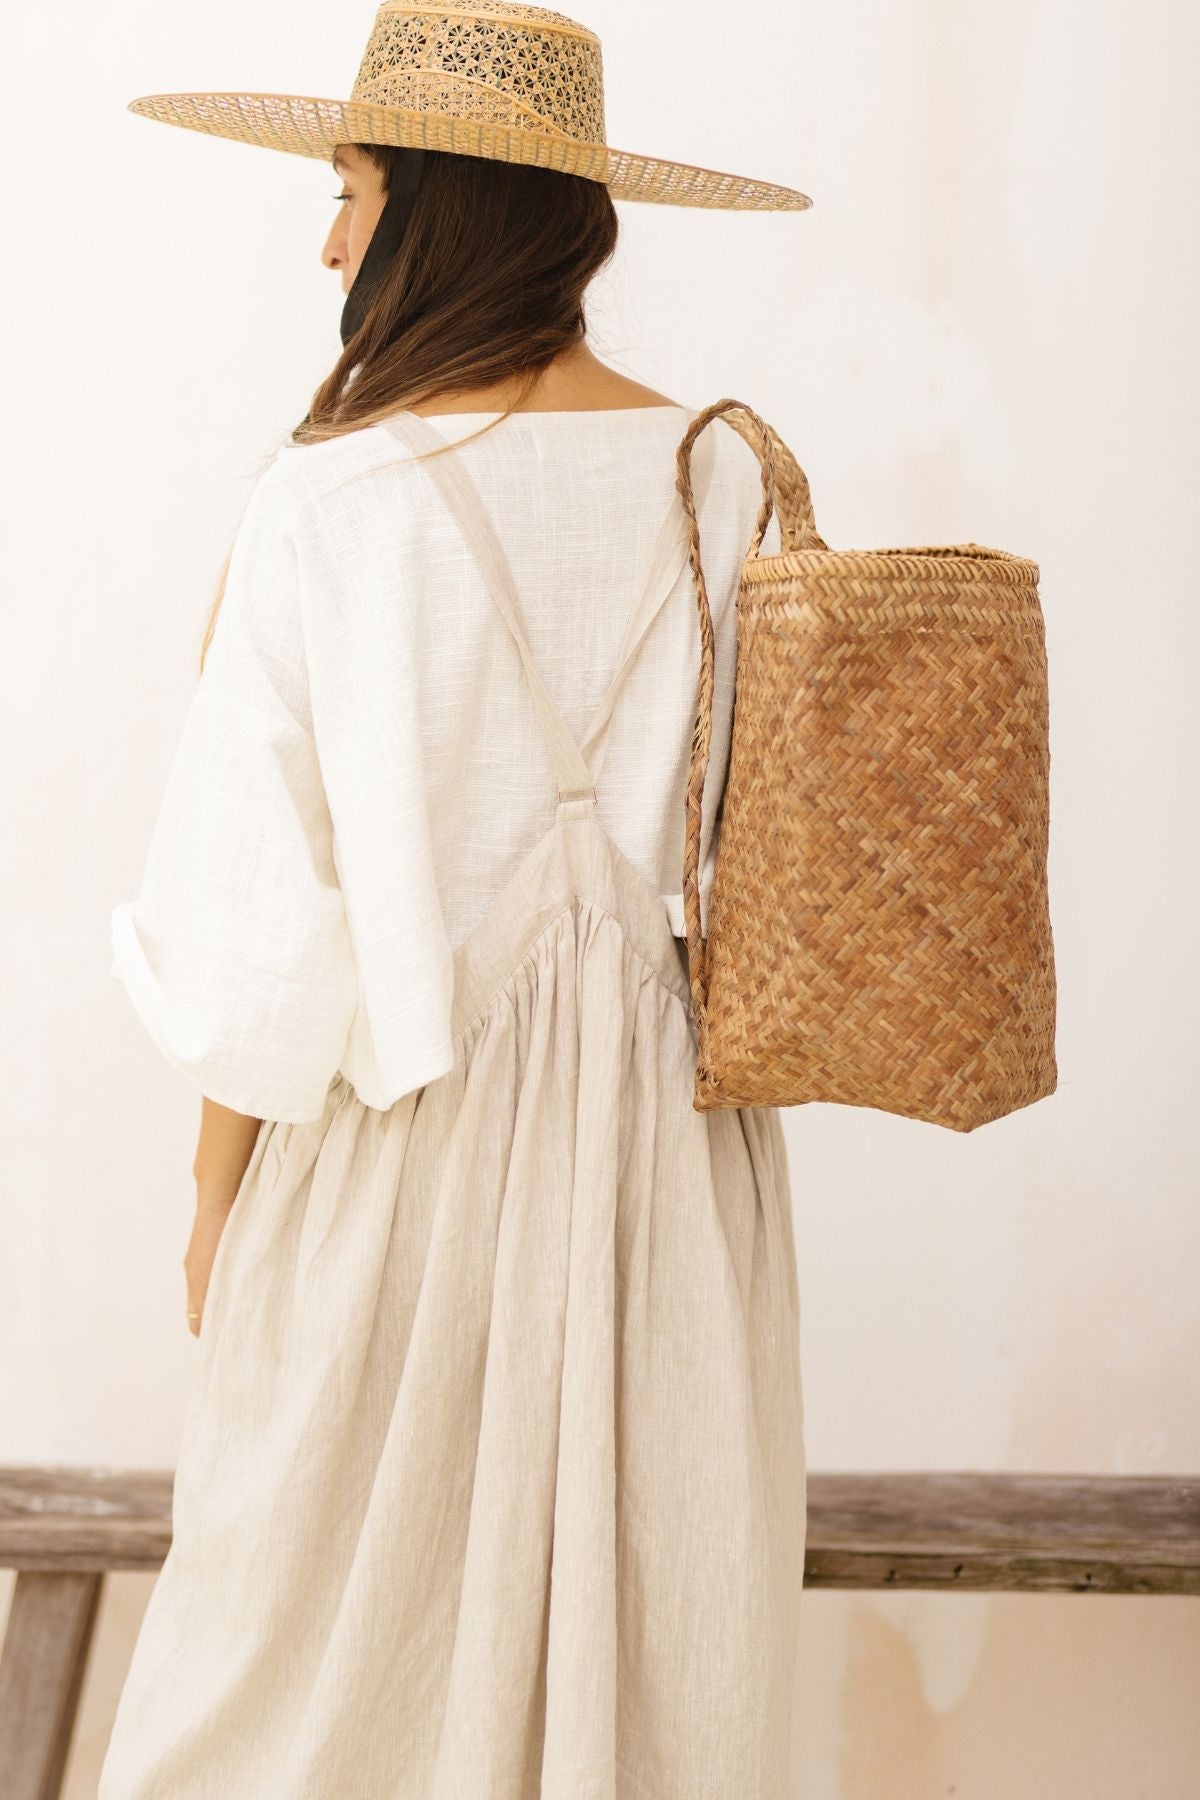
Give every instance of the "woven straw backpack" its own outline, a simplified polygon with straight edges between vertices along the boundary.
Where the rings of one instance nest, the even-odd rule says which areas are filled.
[[[686,803],[683,890],[690,981],[698,1045],[694,1109],[831,1102],[871,1107],[967,1132],[1055,1092],[1056,985],[1047,886],[1049,745],[1047,667],[1036,563],[979,545],[831,551],[816,531],[807,477],[776,432],[745,404],[725,398],[695,415],[677,451],[677,486],[688,515],[701,641],[698,701]],[[712,726],[713,634],[689,470],[698,433],[722,414],[757,453],[764,493],[737,592],[734,720],[713,881],[702,938],[698,875],[702,797]],[[781,553],[758,555],[773,508],[780,521]]]

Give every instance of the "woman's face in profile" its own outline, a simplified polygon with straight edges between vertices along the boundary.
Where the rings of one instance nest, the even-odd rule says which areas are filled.
[[[385,203],[382,171],[353,145],[338,145],[333,158],[333,170],[343,183],[337,197],[337,215],[320,254],[323,266],[340,270],[343,295],[349,293]]]

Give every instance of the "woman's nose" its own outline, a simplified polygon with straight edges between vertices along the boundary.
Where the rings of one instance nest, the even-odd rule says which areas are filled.
[[[346,261],[346,246],[344,240],[345,235],[344,228],[336,223],[330,230],[321,253],[322,266],[332,269],[344,268]]]

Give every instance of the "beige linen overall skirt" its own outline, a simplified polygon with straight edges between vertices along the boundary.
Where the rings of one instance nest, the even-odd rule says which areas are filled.
[[[469,474],[454,452],[427,462],[514,638],[535,700],[559,787],[556,816],[455,955],[454,1069],[379,1111],[338,1075],[317,1121],[263,1124],[213,1262],[175,1476],[172,1543],[144,1616],[98,1790],[105,1800],[795,1800],[789,1770],[806,1518],[798,1290],[786,1152],[777,1109],[693,1110],[694,1038],[684,944],[673,936],[662,900],[597,822],[593,772],[533,667],[506,558]],[[611,687],[584,742],[598,749],[617,689],[665,593],[646,583]],[[446,440],[407,412],[389,423],[413,451]]]

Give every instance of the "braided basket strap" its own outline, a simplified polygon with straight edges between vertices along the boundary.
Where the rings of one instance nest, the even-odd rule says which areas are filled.
[[[706,943],[702,937],[698,878],[704,782],[710,754],[714,661],[712,618],[699,549],[699,534],[691,478],[691,452],[698,435],[714,419],[722,415],[753,449],[760,462],[762,495],[746,560],[757,557],[773,510],[779,518],[782,554],[797,549],[828,549],[816,530],[808,480],[783,440],[753,409],[727,397],[696,413],[677,450],[677,488],[687,513],[690,562],[696,586],[701,649],[696,722],[694,728],[685,803],[684,863],[682,888],[692,1000],[698,1030],[704,1030],[708,985]]]

